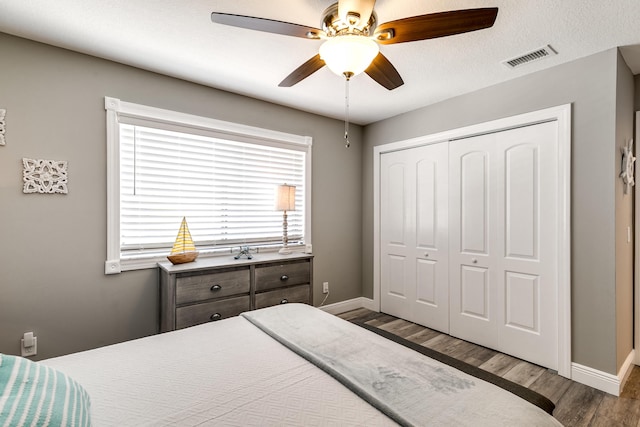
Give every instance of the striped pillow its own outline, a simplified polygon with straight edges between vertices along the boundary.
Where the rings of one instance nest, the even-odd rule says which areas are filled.
[[[61,372],[49,367],[28,360],[20,357],[0,354],[0,426],[91,426],[89,396],[82,386]]]

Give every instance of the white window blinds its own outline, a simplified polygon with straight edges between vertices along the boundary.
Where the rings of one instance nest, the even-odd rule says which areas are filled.
[[[107,143],[107,256],[104,274],[116,274],[122,271],[156,267],[158,261],[166,261],[184,216],[201,257],[213,254],[230,254],[245,245],[263,250],[277,250],[282,244],[283,213],[275,210],[276,190],[280,184],[296,185],[295,210],[287,212],[289,246],[311,244],[311,172],[312,138],[133,103],[105,96]]]
[[[283,148],[266,144],[241,142],[214,137],[124,123],[120,123],[120,240],[122,253],[152,252],[172,247],[182,217],[186,217],[194,241],[199,250],[226,248],[243,244],[256,245],[278,244],[282,238],[282,212],[275,211],[275,188],[284,183],[296,186],[296,210],[288,213],[288,236],[290,242],[303,241],[305,226],[305,151]]]

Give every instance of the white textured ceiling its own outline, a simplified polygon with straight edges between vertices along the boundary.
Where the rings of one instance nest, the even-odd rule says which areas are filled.
[[[316,54],[321,42],[217,25],[209,20],[212,11],[254,16],[319,27],[322,13],[334,0],[0,0],[0,31],[256,98],[340,119],[344,116],[344,82],[325,67],[291,88],[279,88],[278,83],[294,69]],[[481,7],[499,7],[498,17],[493,28],[444,38],[381,46],[381,51],[393,63],[406,83],[393,91],[388,91],[362,73],[351,81],[350,115],[354,123],[367,124],[446,99],[617,46],[628,46],[622,53],[635,74],[640,73],[640,2],[636,0],[448,0],[378,0],[375,7],[379,23],[427,13]],[[500,62],[550,44],[559,54],[512,70]]]

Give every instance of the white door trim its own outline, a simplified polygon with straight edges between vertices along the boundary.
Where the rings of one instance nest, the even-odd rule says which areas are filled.
[[[558,122],[558,175],[559,181],[558,204],[558,222],[559,226],[557,247],[559,256],[558,273],[558,374],[571,379],[571,326],[570,221],[571,125],[571,103],[559,106],[447,131],[382,145],[374,147],[373,166],[374,176],[373,187],[374,214],[373,305],[379,312],[381,303],[380,288],[380,157],[385,153],[424,145],[448,141],[530,125],[543,122],[554,121]]]

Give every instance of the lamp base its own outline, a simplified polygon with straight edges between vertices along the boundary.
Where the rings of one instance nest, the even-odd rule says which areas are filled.
[[[292,253],[292,251],[291,249],[287,247],[283,247],[277,252],[280,254],[284,255],[288,255]]]

